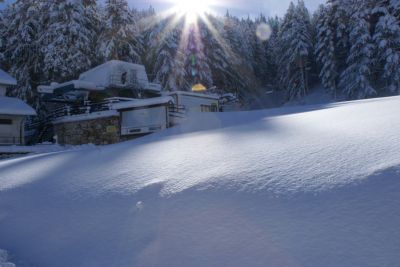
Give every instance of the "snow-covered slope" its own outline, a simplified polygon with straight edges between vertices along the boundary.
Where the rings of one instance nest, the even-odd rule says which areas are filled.
[[[400,255],[400,97],[321,106],[296,107],[264,111],[215,114],[201,114],[179,127],[141,139],[111,146],[33,156],[0,162],[0,247],[9,251],[18,266],[102,266],[311,266],[399,266]]]

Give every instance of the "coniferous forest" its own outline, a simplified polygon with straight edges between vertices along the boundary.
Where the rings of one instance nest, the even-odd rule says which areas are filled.
[[[255,18],[241,18],[231,15],[228,10],[224,16],[207,14],[192,25],[185,23],[184,18],[171,14],[158,14],[153,8],[139,10],[129,7],[126,0],[107,0],[102,6],[95,0],[18,0],[0,12],[0,67],[17,78],[19,84],[10,91],[9,95],[20,97],[38,108],[40,104],[36,89],[38,85],[65,81],[76,78],[81,73],[108,60],[116,59],[145,65],[151,80],[162,84],[164,90],[189,90],[194,83],[199,83],[228,92],[238,92],[244,102],[249,98],[256,98],[268,91],[281,92],[285,101],[304,98],[315,87],[321,85],[335,99],[359,99],[398,94],[400,90],[400,0],[329,0],[312,14],[307,9],[303,0],[291,2],[284,17],[267,17],[261,14]]]

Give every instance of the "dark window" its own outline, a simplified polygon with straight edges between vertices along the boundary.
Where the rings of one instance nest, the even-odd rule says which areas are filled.
[[[201,112],[211,112],[211,106],[207,105],[201,105]]]
[[[0,119],[0,125],[12,125],[12,120],[10,119]]]

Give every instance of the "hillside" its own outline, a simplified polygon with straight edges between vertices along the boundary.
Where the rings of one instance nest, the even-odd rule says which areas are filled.
[[[115,145],[37,155],[0,162],[0,248],[9,251],[9,260],[20,266],[294,266],[308,267],[369,266],[397,266],[400,260],[400,118],[400,97],[393,97],[326,105],[295,107],[247,112],[212,114],[201,114],[179,127],[140,139]]]

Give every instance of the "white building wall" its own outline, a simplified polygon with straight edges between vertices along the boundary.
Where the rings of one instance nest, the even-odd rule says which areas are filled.
[[[20,116],[2,115],[0,113],[0,145],[20,144],[24,144],[24,130],[23,126],[24,116]],[[11,124],[8,124],[8,121],[11,121]]]
[[[204,98],[195,96],[179,94],[177,96],[177,104],[181,106],[184,106],[187,112],[204,112],[209,111],[207,107],[215,106],[218,110],[218,100],[209,98]]]

